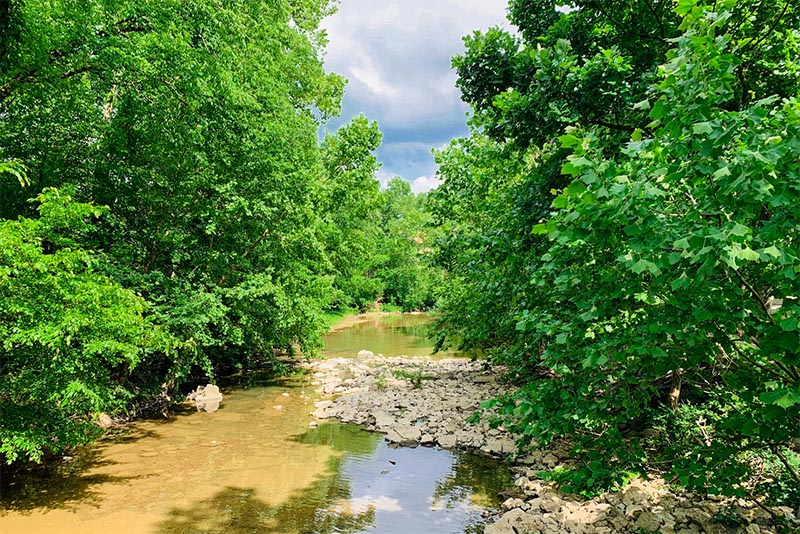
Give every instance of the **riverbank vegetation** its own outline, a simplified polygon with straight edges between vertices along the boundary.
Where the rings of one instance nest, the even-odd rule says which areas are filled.
[[[437,153],[442,187],[419,196],[399,177],[382,189],[376,179],[380,126],[362,116],[319,139],[319,127],[338,113],[345,80],[323,69],[321,19],[332,11],[327,0],[229,1],[187,0],[31,1],[0,4],[0,458],[33,461],[91,439],[99,413],[133,414],[145,399],[175,397],[186,380],[268,363],[280,352],[318,350],[328,311],[365,310],[379,303],[409,311],[438,306],[438,345],[485,349],[520,387],[512,397],[490,401],[525,448],[566,438],[580,464],[556,475],[572,490],[590,494],[642,471],[661,469],[670,479],[703,492],[749,497],[764,505],[800,503],[800,162],[800,11],[794,2],[658,0],[601,2],[510,0],[509,18],[519,31],[490,30],[465,37],[465,52],[453,61],[463,99],[472,106],[469,135]]]
[[[800,494],[800,301],[800,162],[800,12],[794,2],[719,1],[565,2],[569,9],[557,8],[557,2],[510,1],[509,14],[519,34],[495,29],[465,37],[466,51],[453,60],[463,98],[472,105],[471,133],[437,154],[443,184],[433,195],[434,215],[444,234],[436,255],[446,273],[438,343],[491,349],[494,361],[509,366],[520,391],[499,403],[507,427],[524,436],[523,442],[545,445],[555,439],[569,439],[580,465],[558,476],[571,490],[590,493],[622,481],[632,472],[662,469],[669,479],[704,492],[729,494],[797,508]]]
[[[379,192],[374,152],[382,138],[377,124],[361,116],[319,142],[319,126],[338,113],[345,80],[324,70],[321,59],[326,40],[318,23],[333,10],[328,1],[114,1],[0,2],[0,305],[0,456],[8,461],[41,459],[44,453],[62,451],[97,434],[92,420],[102,412],[131,415],[153,397],[172,398],[185,380],[271,362],[277,352],[319,349],[326,309],[350,306],[364,308],[380,298],[408,309],[430,305],[432,299],[418,296],[416,279],[398,281],[420,255],[416,232],[398,226],[397,220],[418,215],[411,190]]]

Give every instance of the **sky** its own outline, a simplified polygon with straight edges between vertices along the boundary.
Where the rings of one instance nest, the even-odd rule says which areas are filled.
[[[340,0],[338,12],[323,22],[329,40],[325,62],[327,69],[348,79],[340,117],[329,122],[325,128],[332,131],[361,113],[378,122],[384,138],[377,155],[383,166],[376,177],[384,184],[395,175],[410,181],[415,192],[427,191],[439,185],[435,178],[436,167],[430,149],[446,146],[452,138],[467,135],[466,117],[469,107],[460,100],[460,93],[455,85],[456,75],[451,66],[451,57],[464,51],[462,36],[494,26],[511,27],[505,18],[507,0]]]

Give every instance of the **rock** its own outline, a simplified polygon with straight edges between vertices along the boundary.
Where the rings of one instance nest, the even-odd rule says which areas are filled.
[[[595,516],[597,521],[601,521],[606,519],[610,513],[612,513],[613,508],[610,504],[604,503],[599,503],[594,506],[594,510]]]
[[[366,350],[361,350],[357,353],[357,357],[368,358],[374,357],[374,353],[372,351]]]
[[[518,498],[509,498],[503,502],[501,506],[504,510],[508,510],[516,508],[523,509],[530,507],[524,501]]]
[[[497,380],[494,375],[479,375],[472,377],[472,381],[477,384],[486,384],[493,383]]]
[[[556,497],[552,498],[542,498],[539,508],[544,512],[549,513],[557,513],[561,511],[562,506],[560,500]]]
[[[421,437],[421,431],[417,426],[398,424],[389,429],[386,435],[386,439],[391,442],[396,443],[402,446],[407,446],[409,447],[418,445]]]
[[[113,421],[110,416],[102,412],[98,414],[96,423],[100,428],[107,429],[113,426]]]
[[[309,427],[312,428],[316,428],[318,427],[318,423],[314,421],[310,421],[312,422],[309,422]]]
[[[549,453],[542,459],[542,463],[549,468],[553,468],[557,466],[559,462],[558,457],[551,453]]]
[[[446,449],[451,449],[455,448],[457,441],[456,436],[452,434],[446,434],[448,435],[438,436],[436,440],[441,448]]]
[[[223,398],[218,386],[209,383],[206,387],[200,386],[193,392],[188,395],[186,399],[193,401],[198,411],[204,411],[209,413],[217,411]]]
[[[641,505],[635,504],[631,504],[626,506],[625,507],[625,515],[632,518],[635,518],[645,510]]]
[[[487,440],[486,445],[482,449],[484,452],[503,455],[515,453],[516,449],[516,446],[513,440],[505,438],[494,438]]]
[[[625,490],[622,501],[625,505],[646,504],[648,501],[648,495],[638,487],[632,486]]]
[[[710,523],[712,519],[711,515],[701,509],[697,508],[686,509],[686,518],[692,521],[698,525],[702,525]],[[678,517],[676,513],[676,518]]]
[[[379,430],[391,426],[395,421],[394,417],[386,411],[382,409],[374,410],[371,414],[375,421],[375,427]]]
[[[646,532],[655,532],[660,529],[662,522],[662,518],[654,512],[645,511],[640,514],[634,525],[634,529],[638,530],[642,530]]]
[[[526,517],[525,512],[517,508],[508,511],[496,522],[485,527],[484,534],[520,534],[533,532],[530,529],[526,530],[520,528],[521,524],[525,523]]]

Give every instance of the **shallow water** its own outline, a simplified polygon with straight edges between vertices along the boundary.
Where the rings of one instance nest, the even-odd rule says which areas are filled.
[[[100,444],[83,449],[54,468],[3,481],[0,497],[0,531],[4,534],[52,533],[221,534],[268,533],[280,534],[375,533],[472,533],[481,531],[481,510],[495,503],[495,494],[510,483],[510,475],[499,465],[483,457],[428,449],[391,449],[381,436],[332,422],[309,428],[315,396],[304,380],[299,378],[256,387],[227,389],[221,409],[211,415],[187,410],[166,421],[141,421],[111,435]],[[371,344],[388,330],[379,326],[375,332],[361,328]],[[393,343],[416,343],[395,337]],[[348,339],[357,339],[345,329]]]
[[[434,344],[427,336],[429,330],[432,326],[431,318],[423,314],[405,314],[356,316],[348,321],[346,329],[334,331],[324,337],[325,353],[327,357],[355,357],[360,350],[369,350],[376,355],[381,354],[385,356],[432,356]],[[441,351],[435,357],[452,357],[458,355],[451,351]]]

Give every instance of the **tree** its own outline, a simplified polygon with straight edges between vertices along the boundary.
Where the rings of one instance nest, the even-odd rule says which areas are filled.
[[[314,190],[321,165],[316,130],[321,120],[337,112],[344,80],[324,72],[320,56],[325,37],[317,23],[329,10],[327,1],[211,2],[205,0],[156,2],[100,1],[87,4],[67,1],[12,3],[5,21],[0,87],[0,146],[5,154],[26,164],[33,192],[49,186],[74,186],[77,198],[110,207],[110,213],[83,245],[109,254],[106,275],[141,294],[153,304],[153,314],[184,340],[191,340],[222,365],[238,365],[299,344],[314,346],[323,330],[320,311],[330,300],[330,282],[323,271],[324,253],[315,234]],[[31,214],[24,191],[5,182],[0,216],[8,218]]]
[[[382,193],[384,204],[380,216],[380,225],[382,232],[382,238],[378,246],[380,259],[375,268],[376,275],[383,283],[383,301],[401,308],[405,311],[431,309],[435,303],[435,284],[440,273],[432,265],[430,260],[433,238],[430,213],[427,208],[425,195],[412,193],[410,184],[398,176],[389,181],[386,188]]]
[[[321,240],[321,219],[317,210],[324,164],[317,136],[318,125],[338,111],[344,80],[324,71],[321,57],[326,38],[318,23],[331,9],[328,0],[189,0],[98,0],[89,2],[33,0],[0,4],[0,151],[5,159],[0,171],[16,173],[18,180],[0,180],[0,223],[7,248],[1,264],[4,341],[0,377],[4,385],[0,445],[7,458],[38,458],[47,450],[57,451],[83,439],[87,422],[97,410],[117,411],[136,398],[176,387],[189,377],[274,361],[274,352],[316,348],[325,329],[321,313],[334,299],[329,254]],[[33,416],[48,423],[28,433]],[[103,216],[90,224],[83,218],[103,211]],[[28,201],[42,191],[40,209]]]
[[[75,203],[68,194],[47,188],[37,199],[40,218],[0,222],[0,375],[0,453],[9,463],[17,459],[39,461],[46,452],[59,452],[86,441],[98,433],[91,420],[103,411],[115,411],[124,407],[132,393],[123,385],[136,367],[160,357],[179,361],[178,353],[193,351],[147,317],[147,306],[143,299],[97,271],[107,258],[77,245],[73,237],[93,230],[90,220],[106,211],[85,203]]]
[[[455,60],[465,94],[476,109],[472,135],[439,154],[445,184],[438,195],[437,215],[450,233],[440,253],[451,274],[452,287],[467,281],[445,312],[444,334],[456,338],[474,324],[483,327],[475,341],[497,349],[494,360],[508,364],[523,388],[502,408],[514,429],[540,445],[556,438],[570,438],[583,464],[565,477],[573,489],[585,490],[619,481],[626,471],[656,461],[669,466],[682,482],[713,493],[746,494],[746,481],[775,479],[771,498],[778,500],[798,495],[797,457],[790,444],[797,431],[798,346],[796,284],[798,167],[797,162],[797,43],[798,13],[793,3],[718,2],[715,9],[680,1],[672,14],[672,3],[642,2],[605,10],[606,3],[573,2],[569,14],[556,11],[553,3],[521,1],[511,3],[512,18],[522,30],[522,45],[515,50],[501,34],[474,36],[464,57]],[[483,59],[485,49],[508,59],[496,70]],[[644,31],[645,41],[624,40],[632,31]],[[500,84],[492,74],[515,73]],[[495,316],[498,299],[509,309]],[[647,24],[628,25],[631,16]],[[758,472],[766,464],[775,472]]]
[[[383,291],[380,282],[374,275],[373,267],[379,235],[378,216],[382,201],[379,191],[380,184],[374,176],[380,166],[373,152],[380,146],[382,136],[376,122],[371,122],[363,115],[354,119],[334,133],[326,136],[322,144],[324,173],[318,204],[318,209],[323,219],[321,239],[331,260],[334,277],[334,287],[338,292],[338,296],[334,301],[334,306],[342,308],[352,306],[364,311],[377,301]]]

